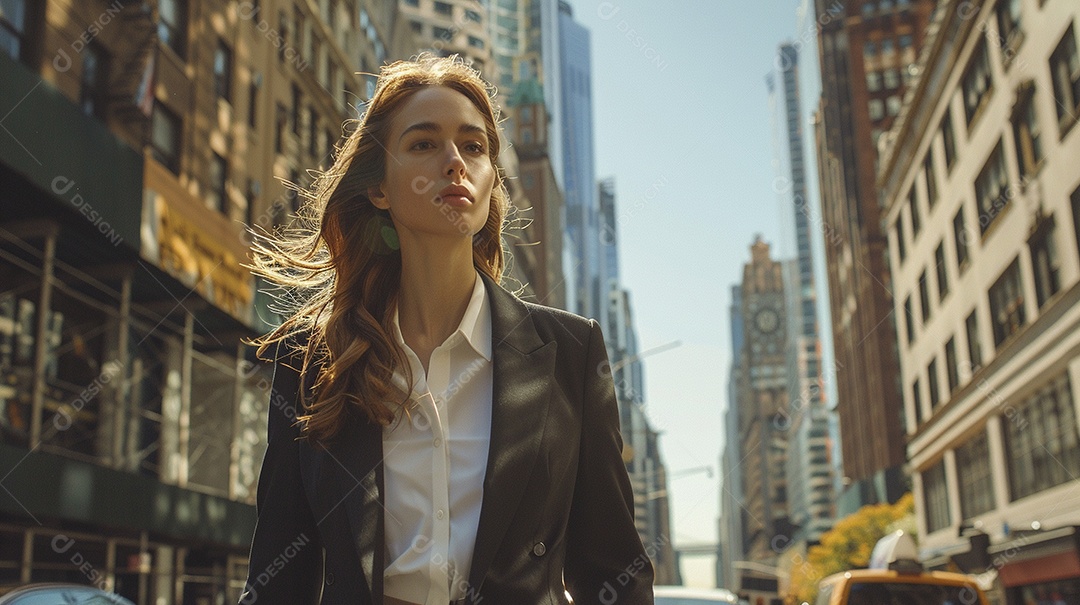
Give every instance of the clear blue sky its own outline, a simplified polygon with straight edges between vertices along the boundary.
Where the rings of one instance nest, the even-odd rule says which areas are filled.
[[[594,121],[597,177],[616,177],[621,279],[630,290],[641,350],[681,340],[682,346],[645,359],[647,406],[653,426],[662,431],[661,448],[670,472],[712,465],[712,478],[700,473],[676,478],[670,484],[675,544],[716,542],[719,505],[719,463],[730,356],[730,286],[738,282],[755,234],[759,233],[781,253],[792,254],[794,242],[781,241],[786,216],[773,189],[772,132],[765,81],[780,42],[795,37],[797,0],[737,2],[730,0],[615,0],[571,0],[576,20],[590,29],[592,36]],[[709,557],[683,559],[684,580],[691,585],[712,586],[714,560]]]

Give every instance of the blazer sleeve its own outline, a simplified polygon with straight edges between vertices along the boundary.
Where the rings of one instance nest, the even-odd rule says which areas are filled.
[[[583,398],[582,426],[577,477],[567,530],[567,557],[563,577],[576,605],[611,605],[615,603],[631,605],[652,604],[653,567],[637,532],[634,522],[634,501],[631,484],[623,460],[617,401],[601,329],[594,320],[589,320],[591,330],[587,347]]]
[[[300,360],[283,354],[286,347],[279,343],[277,352],[270,398],[267,429],[268,443],[258,482],[257,495],[257,522],[250,552],[248,577],[239,604],[244,605],[306,605],[319,603],[322,581],[322,548],[315,519],[306,498],[301,477],[298,439],[300,432],[295,423],[299,403],[299,372],[291,366],[299,367]]]

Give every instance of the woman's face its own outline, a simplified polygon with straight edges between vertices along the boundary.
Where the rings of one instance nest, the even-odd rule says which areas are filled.
[[[420,90],[407,99],[392,118],[386,148],[385,179],[370,197],[376,206],[389,211],[404,246],[411,238],[469,238],[479,232],[487,220],[496,171],[490,160],[486,123],[480,111],[462,94],[448,87],[432,86]]]

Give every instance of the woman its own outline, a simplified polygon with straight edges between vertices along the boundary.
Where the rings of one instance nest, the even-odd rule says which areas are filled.
[[[594,321],[519,300],[498,285],[503,265],[501,230],[509,199],[497,161],[500,144],[496,113],[485,82],[459,59],[422,58],[385,67],[360,125],[346,141],[333,168],[319,180],[301,214],[312,227],[265,240],[256,246],[256,272],[293,292],[290,318],[260,341],[260,353],[275,345],[277,354],[268,425],[268,445],[258,489],[258,520],[243,603],[492,604],[566,603],[564,586],[578,603],[651,603],[652,568],[634,527],[632,493],[622,460],[616,401],[600,328]]]

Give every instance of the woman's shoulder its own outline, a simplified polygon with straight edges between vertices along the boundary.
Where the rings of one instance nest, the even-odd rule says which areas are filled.
[[[575,340],[586,342],[593,327],[597,323],[593,320],[560,308],[522,300],[529,315],[540,332],[547,332],[557,335],[561,333],[572,336]]]

